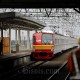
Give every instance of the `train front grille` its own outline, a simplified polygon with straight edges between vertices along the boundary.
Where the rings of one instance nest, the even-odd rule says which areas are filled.
[[[44,52],[41,52],[40,51],[39,56],[45,56],[48,55]]]

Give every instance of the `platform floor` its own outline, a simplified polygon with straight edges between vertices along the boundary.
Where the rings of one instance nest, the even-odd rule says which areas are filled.
[[[23,55],[30,55],[32,50],[24,50],[26,51],[21,51],[9,54],[8,52],[8,54],[4,54],[0,56],[0,60],[3,59],[13,57]]]

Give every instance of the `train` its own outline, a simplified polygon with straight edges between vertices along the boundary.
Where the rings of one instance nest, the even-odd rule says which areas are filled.
[[[33,34],[33,40],[32,45],[33,49],[31,53],[31,59],[51,59],[57,54],[60,52],[64,51],[75,46],[77,46],[77,39],[73,37],[65,36],[61,34],[55,33],[55,34],[51,32],[37,32]]]

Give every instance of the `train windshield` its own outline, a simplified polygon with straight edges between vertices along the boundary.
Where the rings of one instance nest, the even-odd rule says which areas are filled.
[[[42,37],[42,44],[52,44],[52,34],[43,34]]]

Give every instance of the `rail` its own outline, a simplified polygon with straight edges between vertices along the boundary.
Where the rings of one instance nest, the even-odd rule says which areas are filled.
[[[34,67],[37,67],[47,62],[47,60],[46,61],[39,62],[39,61],[31,61],[31,63],[30,64],[24,63],[24,64],[20,65],[17,66],[17,67],[14,67],[15,68],[7,72],[0,75],[0,77],[4,77],[4,75],[6,75],[7,73],[8,77],[5,80],[7,80],[12,78],[18,75],[17,75],[27,71],[26,70],[34,68]],[[51,80],[51,79],[54,75],[57,74],[60,70],[63,69],[63,67],[65,67],[67,63],[67,61],[64,62],[64,64],[58,70],[46,80]],[[14,58],[10,58],[11,60],[18,60],[22,58],[24,59],[25,56],[26,58],[31,55],[23,55],[23,56],[18,56]],[[69,73],[67,74],[67,76],[65,77],[65,80],[67,80],[68,77],[69,75]],[[53,60],[54,58],[50,60]],[[18,65],[19,63],[17,63]],[[35,64],[37,64],[35,65]],[[12,75],[10,76],[10,75]],[[0,79],[2,79],[0,78]],[[59,57],[59,56],[58,56]],[[8,74],[9,74],[9,75]],[[2,80],[3,80],[3,79]]]
[[[43,62],[35,61],[31,61],[31,63],[30,64],[26,64],[26,63],[21,66],[21,65],[16,67],[13,69],[0,75],[0,79],[4,80],[8,80],[22,73],[25,73],[27,71],[25,70],[31,69],[35,67],[39,66],[45,63],[46,62],[48,61],[41,61]],[[7,75],[8,75],[7,77],[3,77]],[[36,64],[38,65],[33,65]],[[21,56],[21,58],[22,58],[22,57]],[[14,73],[15,73],[15,74],[14,75]]]
[[[52,80],[52,79],[57,73],[58,75],[60,71],[66,66],[67,62],[66,60],[61,66],[61,67],[54,72],[55,73],[51,75],[47,80]],[[65,80],[66,80],[69,75],[70,74],[67,75]]]

